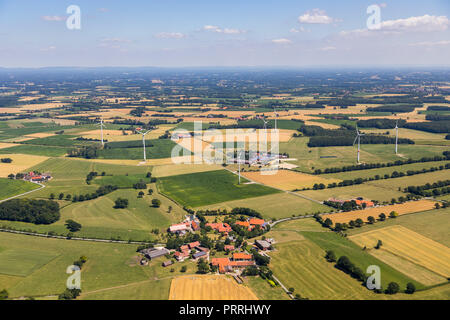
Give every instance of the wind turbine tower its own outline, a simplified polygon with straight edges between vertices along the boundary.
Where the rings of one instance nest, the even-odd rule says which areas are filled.
[[[103,117],[102,119],[101,117],[100,122],[98,125],[100,126],[101,134],[101,141],[103,147],[104,145],[104,141],[103,128],[107,128],[106,127],[103,122]]]
[[[356,131],[357,135],[354,141],[353,146],[356,142],[356,141],[358,142],[357,157],[357,161],[358,165],[360,162],[360,137],[364,135],[365,134],[360,133],[357,127],[356,126]]]
[[[275,122],[275,130],[277,130],[277,123],[278,113],[277,113],[275,108],[274,107]]]
[[[398,125],[398,121],[397,119],[395,128],[396,132],[395,148],[395,154],[398,154],[398,128],[399,130]]]
[[[147,134],[151,131],[149,130],[144,132],[143,130],[139,130],[139,133],[142,134],[143,144],[143,150],[144,162],[146,162],[146,153],[145,138],[146,134]]]
[[[268,121],[264,118],[263,117],[263,121],[264,125],[263,123],[263,128],[265,131],[266,133],[267,131],[267,125]]]

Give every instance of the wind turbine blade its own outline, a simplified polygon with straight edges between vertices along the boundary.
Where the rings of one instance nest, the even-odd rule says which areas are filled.
[[[359,136],[358,134],[355,138],[354,142],[353,143],[354,146]]]

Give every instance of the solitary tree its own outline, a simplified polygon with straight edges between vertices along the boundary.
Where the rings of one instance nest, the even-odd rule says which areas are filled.
[[[399,285],[395,282],[390,282],[388,285],[387,290],[386,288],[386,293],[390,294],[394,294],[398,293],[400,289]]]
[[[416,290],[416,288],[414,284],[410,282],[411,283],[407,283],[405,292],[409,294],[413,294]]]
[[[370,216],[366,219],[368,219],[369,224],[373,224],[375,222],[375,218],[372,216]]]
[[[66,228],[71,232],[76,232],[82,229],[82,225],[73,220],[69,219],[70,220],[66,220],[65,223]]]
[[[152,206],[156,208],[159,208],[161,205],[161,201],[158,199],[153,199],[152,202]]]
[[[386,215],[383,213],[382,212],[379,216],[379,220],[381,221],[385,221],[386,219]]]
[[[327,251],[326,252],[325,258],[326,258],[328,262],[336,262],[336,256],[334,252],[335,251],[329,250]]]

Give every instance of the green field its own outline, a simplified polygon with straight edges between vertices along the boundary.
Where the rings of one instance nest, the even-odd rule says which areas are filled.
[[[422,174],[386,180],[371,181],[366,183],[369,185],[383,188],[385,193],[387,194],[395,190],[402,189],[406,187],[411,186],[423,185],[427,183],[431,183],[436,182],[440,180],[445,180],[450,179],[450,170],[441,170],[443,171],[438,171]]]
[[[362,184],[343,187],[339,187],[320,190],[311,190],[296,192],[316,200],[322,201],[327,200],[331,198],[336,198],[345,200],[354,198],[361,197],[368,200],[389,201],[393,198],[397,198],[406,194],[396,190],[390,190],[387,193],[383,186],[378,186],[367,183]],[[395,178],[397,179],[381,180],[387,184],[391,181],[398,180],[402,178]],[[424,175],[418,175],[419,177]]]
[[[69,147],[67,148],[73,147],[78,145],[82,145],[89,144],[89,143],[90,142],[83,141],[74,140],[75,136],[74,136],[62,134],[61,135],[57,135],[44,138],[40,138],[29,140],[27,140],[20,143],[24,144],[48,146]],[[91,141],[90,144],[92,144],[92,142]]]
[[[241,185],[238,185],[238,176],[225,170],[214,171],[165,177],[158,179],[157,184],[160,192],[166,195],[180,204],[184,206],[198,207],[233,200],[244,199],[266,195],[279,192],[279,191],[271,188],[255,184],[244,184],[249,181],[245,179],[241,179]]]
[[[450,208],[446,208],[444,209],[434,210],[398,216],[396,219],[387,219],[386,221],[380,222],[370,225],[366,224],[361,228],[356,228],[347,230],[348,235],[353,235],[366,232],[377,229],[395,225],[401,225],[424,236],[442,244],[450,247],[450,240],[448,236],[448,232],[450,229],[450,220],[448,216],[450,213]]]
[[[172,149],[178,144],[169,139],[156,139],[154,140],[146,140],[153,145],[150,147],[146,147],[146,153],[147,159],[154,159],[171,158]],[[132,148],[121,148],[103,149],[99,151],[99,158],[110,159],[130,159],[134,160],[139,159],[143,159],[143,148],[139,147]],[[181,150],[179,155],[191,154],[188,150]]]
[[[298,160],[289,162],[299,166],[298,170],[305,172],[312,172],[316,169],[320,169],[353,165],[356,163],[356,158],[357,148],[352,146],[332,147],[321,147],[309,148],[307,145],[309,138],[305,137],[291,139],[287,142],[281,142],[279,147],[280,151],[288,153],[290,158],[294,158]],[[371,145],[361,145],[361,161],[365,163],[380,163],[391,162],[397,160],[403,160],[408,158],[417,159],[424,157],[429,157],[437,155],[441,156],[444,151],[448,150],[448,147],[442,146],[418,145],[399,145],[399,152],[404,157],[401,158],[395,154],[393,145],[380,145],[375,144]]]
[[[247,207],[255,210],[261,213],[265,219],[270,219],[274,218],[279,219],[289,217],[293,215],[305,215],[320,212],[322,213],[331,211],[329,207],[317,203],[288,193],[276,193],[278,194],[269,195],[253,198],[238,200],[234,200],[201,207],[198,209],[212,209],[225,208],[229,210],[238,207]]]
[[[27,154],[52,157],[57,157],[65,155],[67,152],[68,148],[62,147],[48,146],[28,145],[22,144],[24,145],[20,145],[2,149],[0,149],[0,154],[8,154],[12,153],[21,154]]]
[[[297,293],[304,297],[311,299],[321,299],[325,300],[334,299],[376,299],[377,295],[362,286],[361,283],[352,278],[338,269],[334,268],[332,264],[327,262],[324,257],[324,250],[309,240],[284,243],[276,245],[277,251],[271,253],[271,261],[270,266],[273,271],[275,276],[288,288],[293,287]]]
[[[321,177],[328,178],[332,178],[344,180],[346,179],[367,178],[371,178],[377,175],[382,177],[386,174],[391,175],[394,171],[406,173],[409,170],[413,170],[413,171],[432,168],[433,167],[437,167],[444,166],[450,162],[450,161],[432,161],[434,162],[429,162],[408,164],[397,166],[388,167],[372,169],[364,170],[360,170],[345,172],[336,173],[328,174],[321,175]]]
[[[386,264],[375,258],[368,253],[364,251],[353,242],[333,232],[301,232],[307,239],[313,242],[320,247],[324,251],[329,250],[333,250],[338,258],[345,255],[359,268],[364,271],[371,265],[377,265],[381,268],[382,278],[381,280],[383,288],[386,288],[388,284],[393,281],[398,283],[401,288],[405,288],[407,283],[410,282],[414,283],[418,289],[424,288],[424,286]],[[346,276],[350,278],[347,274]]]
[[[133,175],[123,175],[103,176],[95,178],[93,182],[96,184],[101,185],[114,185],[120,188],[133,188],[133,185],[138,182],[141,181],[148,183],[150,182],[150,178],[146,178],[146,174],[137,174]]]
[[[3,274],[17,276],[26,276],[30,274],[44,265],[48,263],[52,260],[58,256],[58,253],[27,249],[28,248],[23,248],[19,250],[8,249],[0,251],[0,274]]]
[[[40,188],[40,186],[36,184],[22,180],[13,180],[4,178],[0,178],[0,200],[4,199],[33,190]]]

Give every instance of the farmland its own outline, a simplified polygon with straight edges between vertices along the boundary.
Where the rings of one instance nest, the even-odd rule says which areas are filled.
[[[238,177],[235,175],[225,170],[214,171],[166,177],[158,179],[157,184],[160,192],[170,197],[182,205],[196,207],[228,201],[234,199],[244,199],[266,195],[279,192],[276,190],[263,186],[252,184],[247,184],[245,179],[241,179],[241,185],[238,185]]]
[[[219,276],[200,276],[197,275],[193,276],[188,276],[178,277],[172,280],[169,297],[170,300],[257,300],[257,298],[253,292],[248,288],[238,284],[231,277]]]
[[[446,279],[450,273],[450,249],[447,247],[425,237],[402,226],[391,226],[351,236],[350,239],[361,247],[373,248],[379,239],[384,243],[378,251],[389,256],[382,259],[388,260],[390,255],[398,259],[403,259],[409,262],[424,268],[425,270],[421,272],[408,272],[411,276],[415,276],[417,280],[427,284],[436,284],[442,282],[446,282]],[[428,275],[428,271],[437,274],[441,279]],[[371,250],[376,257],[377,255],[376,250]],[[398,268],[406,274],[407,266],[404,271]]]
[[[24,181],[20,180],[14,180],[2,178],[0,178],[0,200],[1,200],[17,195],[34,190],[40,188],[40,186],[39,185]]]
[[[376,219],[378,219],[379,214],[384,213],[387,218],[392,211],[396,212],[399,216],[402,215],[411,213],[424,211],[431,210],[435,208],[435,202],[428,200],[421,200],[417,201],[412,201],[404,203],[377,207],[340,213],[335,213],[325,216],[332,220],[333,224],[340,223],[349,223],[351,220],[362,219],[365,223],[370,215]]]
[[[311,188],[314,184],[318,184],[322,183],[327,184],[341,181],[340,180],[334,179],[328,179],[328,177],[319,177],[303,173],[299,173],[291,171],[285,170],[278,170],[276,171],[254,172],[246,172],[242,173],[243,176],[252,181],[255,181],[260,183],[271,187],[288,191],[296,190],[304,188]]]
[[[292,194],[284,193],[277,193],[274,194],[245,199],[229,201],[205,206],[200,206],[199,209],[225,209],[229,210],[236,207],[249,207],[259,212],[267,219],[271,219],[273,218],[278,219],[290,217],[293,215],[302,215],[311,214],[319,212],[327,212],[331,209],[328,207]],[[281,203],[285,204],[282,206],[278,205]]]

